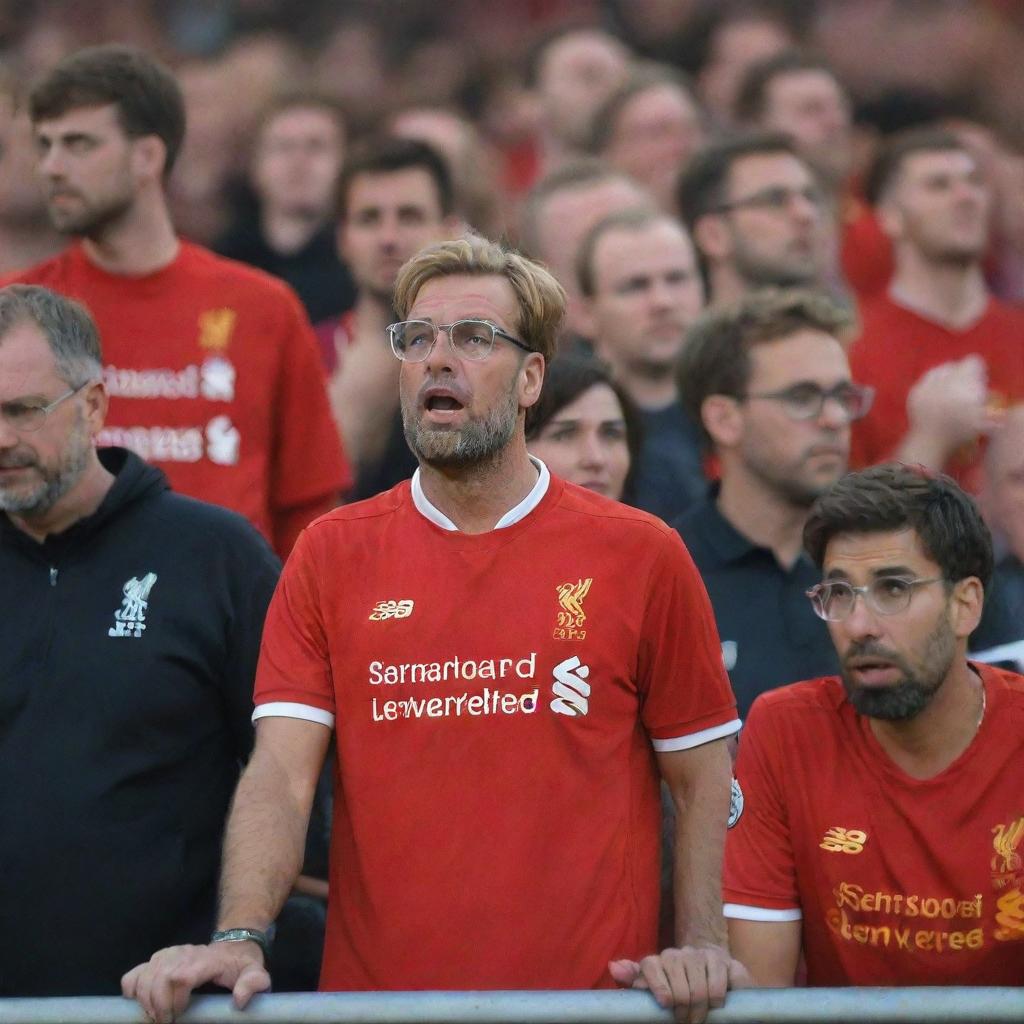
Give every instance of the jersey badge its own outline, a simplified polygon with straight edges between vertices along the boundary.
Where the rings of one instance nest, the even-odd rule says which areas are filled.
[[[557,623],[552,635],[554,639],[567,640],[584,640],[588,632],[583,627],[587,617],[583,605],[593,582],[592,578],[580,579],[574,583],[570,581],[556,586],[556,592],[559,609],[557,613]]]
[[[589,699],[591,692],[591,686],[587,681],[590,670],[588,666],[581,663],[578,657],[574,656],[559,663],[553,670],[554,681],[552,689],[555,697],[550,704],[551,710],[558,714],[575,717],[587,715],[589,710]]]
[[[819,844],[820,848],[828,852],[851,854],[858,854],[863,851],[868,838],[866,832],[856,829],[848,829],[840,827],[831,827],[826,832],[821,843]]]
[[[737,662],[738,654],[738,645],[737,641],[731,640],[723,640],[721,644],[722,659],[726,671],[731,672],[734,668]]]
[[[205,311],[199,315],[199,346],[204,349],[219,353],[226,351],[229,346],[237,318],[237,312],[230,308],[218,308]]]
[[[207,456],[210,461],[218,465],[234,465],[238,463],[240,444],[240,432],[233,425],[229,417],[221,415],[213,418],[206,427]]]
[[[744,809],[744,796],[738,780],[735,776],[732,779],[730,791],[730,802],[727,826],[730,829],[736,825],[742,814]]]
[[[146,628],[146,616],[150,594],[157,580],[157,574],[150,572],[140,579],[133,577],[123,585],[123,598],[121,608],[114,612],[115,625],[108,629],[108,637],[141,637]]]
[[[406,600],[384,600],[377,602],[369,616],[369,621],[383,621],[391,619],[401,619],[408,618],[412,613],[414,606],[414,600],[404,599]]]
[[[200,392],[205,399],[213,401],[233,401],[235,393],[236,370],[230,361],[220,356],[212,356],[204,361],[200,369]]]

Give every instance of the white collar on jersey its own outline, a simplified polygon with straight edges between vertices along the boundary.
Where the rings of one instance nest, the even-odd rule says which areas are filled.
[[[495,525],[494,529],[506,528],[520,521],[536,508],[545,495],[550,483],[550,473],[545,463],[530,454],[529,459],[538,469],[538,479],[534,486],[524,499],[502,516]],[[414,505],[423,516],[438,526],[448,531],[459,532],[456,524],[429,501],[423,491],[418,467],[411,478],[411,489]]]

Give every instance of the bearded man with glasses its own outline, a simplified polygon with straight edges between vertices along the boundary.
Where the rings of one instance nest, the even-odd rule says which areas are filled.
[[[804,529],[805,545],[824,576],[807,594],[816,613],[826,621],[840,661],[840,673],[766,693],[755,702],[740,741],[734,788],[738,810],[727,840],[724,892],[732,947],[762,986],[793,986],[802,947],[810,985],[1020,985],[1024,938],[1024,677],[967,661],[967,639],[979,620],[993,562],[990,535],[973,501],[949,478],[893,463],[849,474],[816,501]]]
[[[298,872],[310,803],[332,731],[337,737],[327,936],[320,985],[325,990],[591,988],[634,983],[696,1023],[747,975],[726,949],[720,894],[720,858],[729,803],[729,758],[724,739],[739,727],[706,594],[679,538],[661,521],[558,479],[526,451],[525,412],[537,401],[564,310],[564,291],[543,267],[477,235],[425,248],[404,265],[397,278],[390,343],[401,364],[399,387],[405,435],[420,464],[413,478],[374,498],[338,509],[305,531],[288,563],[269,615],[256,687],[257,748],[237,792],[226,838],[220,922],[209,946],[164,949],[124,977],[124,988],[157,1023],[183,1011],[192,988],[211,980],[233,989],[238,1006],[271,983],[264,964],[265,933]],[[679,809],[676,841],[678,929],[676,947],[657,953],[661,772]]]
[[[12,285],[0,289],[0,799],[0,859],[5,883],[0,941],[0,996],[115,995],[124,970],[159,944],[203,941],[213,925],[221,842],[228,803],[252,744],[252,690],[263,620],[281,566],[267,544],[240,515],[171,492],[163,472],[124,448],[95,446],[109,404],[97,328],[83,306],[40,286]]]
[[[692,328],[678,366],[678,387],[687,413],[700,426],[706,448],[718,464],[719,478],[708,497],[674,521],[708,588],[723,646],[723,656],[742,716],[758,694],[777,686],[835,671],[837,665],[827,631],[808,605],[803,593],[819,577],[803,549],[802,528],[812,502],[846,472],[852,422],[867,413],[873,393],[853,383],[840,336],[851,326],[848,312],[822,293],[804,290],[761,290],[735,304],[707,312]]]

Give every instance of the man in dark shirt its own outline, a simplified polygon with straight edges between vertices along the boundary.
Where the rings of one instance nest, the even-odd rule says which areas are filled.
[[[726,664],[742,716],[758,694],[770,688],[836,671],[835,653],[824,624],[813,614],[804,592],[821,578],[802,548],[802,528],[813,500],[847,471],[851,421],[866,413],[872,393],[853,384],[840,335],[848,326],[848,314],[823,294],[802,290],[768,290],[752,293],[736,304],[709,311],[692,329],[677,372],[683,404],[700,427],[719,465],[720,482],[711,495],[675,522],[702,575],[714,608]]]
[[[693,246],[685,229],[674,217],[642,208],[616,212],[597,223],[581,244],[577,265],[579,284],[585,303],[586,335],[593,340],[595,351],[612,369],[612,373],[640,411],[642,432],[640,452],[633,473],[633,504],[667,520],[675,517],[704,495],[707,486],[702,467],[698,428],[680,404],[673,370],[689,329],[704,305],[704,291]]]
[[[14,285],[0,290],[0,661],[0,853],[4,894],[0,902],[0,996],[114,995],[122,973],[156,942],[205,942],[213,925],[222,835],[229,801],[252,744],[252,687],[265,612],[279,572],[279,562],[256,530],[234,512],[171,493],[163,473],[124,449],[93,447],[108,406],[96,329],[84,308],[41,287]]]
[[[1003,665],[1017,671],[1024,671],[1024,405],[1018,405],[1007,411],[998,429],[991,435],[984,461],[983,489],[980,497],[982,510],[993,533],[996,559],[992,581],[986,592],[986,600],[981,622],[969,641],[973,659]]]
[[[345,153],[346,125],[338,103],[329,97],[310,93],[285,96],[275,101],[265,112],[256,133],[248,183],[256,203],[246,202],[235,224],[213,247],[222,255],[248,263],[285,280],[297,292],[313,324],[347,311],[355,302],[355,284],[337,252],[332,215],[334,189]]]

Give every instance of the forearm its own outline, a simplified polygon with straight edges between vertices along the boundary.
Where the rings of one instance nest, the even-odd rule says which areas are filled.
[[[892,457],[896,461],[909,465],[922,465],[937,471],[942,469],[952,455],[952,449],[937,435],[911,429],[902,438]]]
[[[218,929],[246,927],[264,930],[274,921],[301,870],[312,792],[308,796],[292,787],[287,774],[271,753],[261,753],[258,749],[238,785],[227,828],[222,869]]]
[[[721,872],[726,825],[729,810],[730,760],[725,741],[716,741],[701,752],[699,770],[692,771],[671,787],[676,811],[674,897],[676,913],[676,939],[679,946],[713,944],[727,947],[727,931],[722,913]]]

